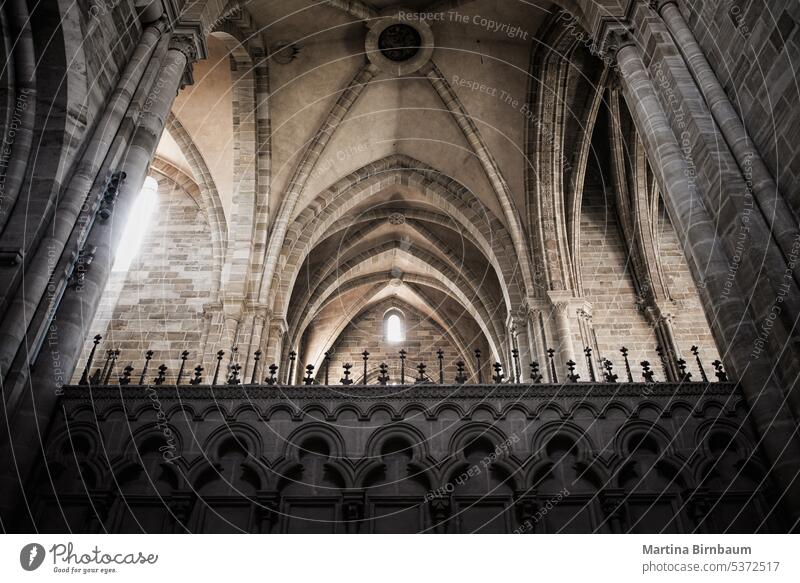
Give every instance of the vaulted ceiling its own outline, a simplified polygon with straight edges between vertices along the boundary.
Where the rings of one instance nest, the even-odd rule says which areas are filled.
[[[209,58],[194,65],[195,84],[181,91],[172,112],[202,158],[205,178],[216,189],[227,227],[227,257],[242,255],[250,242],[246,275],[230,268],[222,292],[267,305],[272,315],[285,317],[292,346],[304,339],[312,363],[334,342],[346,319],[389,297],[396,297],[448,328],[456,326],[469,343],[481,341],[498,360],[508,362],[507,324],[543,277],[534,275],[536,260],[531,205],[540,171],[531,155],[531,142],[555,113],[536,111],[549,95],[560,111],[560,144],[569,156],[590,144],[596,113],[593,103],[603,66],[574,39],[566,43],[551,32],[561,14],[554,3],[483,0],[444,2],[410,1],[399,12],[389,0],[372,2],[252,0],[222,24],[215,24],[207,40]],[[423,44],[430,43],[434,50],[419,68],[400,74],[375,62],[387,53],[370,50],[369,37],[388,14],[395,23],[416,23],[422,14]],[[157,154],[180,167],[199,173],[168,129]],[[561,69],[562,78],[548,79],[544,55],[554,52],[558,61],[578,63]],[[267,75],[260,73],[258,62],[265,56]]]

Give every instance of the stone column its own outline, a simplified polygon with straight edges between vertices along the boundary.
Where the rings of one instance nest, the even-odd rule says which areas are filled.
[[[224,324],[222,334],[222,348],[227,351],[231,351],[235,347],[237,347],[237,343],[239,330],[240,318],[239,314],[224,313]]]
[[[573,341],[573,337],[572,326],[570,320],[573,302],[573,298],[562,293],[558,292],[550,292],[549,296],[552,306],[553,329],[555,333],[554,346],[551,347],[557,352],[556,363],[557,374],[560,381],[564,379],[566,374],[567,368],[566,363],[571,360],[576,363]]]
[[[527,321],[529,339],[531,344],[532,352],[531,361],[537,362],[540,367],[540,371],[544,371],[546,364],[546,359],[547,339],[545,338],[542,323],[542,308],[538,307],[534,307],[529,310]],[[530,378],[530,368],[525,371],[526,378]]]
[[[675,337],[673,325],[673,316],[670,312],[663,311],[657,304],[653,303],[644,307],[644,311],[655,333],[658,345],[661,349],[665,359],[664,363],[666,380],[672,382],[677,382],[681,379],[677,364],[677,360],[681,358],[681,352]]]
[[[246,363],[243,369],[245,378],[250,379],[252,376],[254,361],[254,353],[259,350],[262,350],[262,337],[267,318],[268,311],[265,306],[257,306],[249,307],[249,317],[250,323],[248,327],[250,334],[249,344]],[[264,371],[262,366],[260,370],[256,372],[260,375]],[[263,357],[260,363],[263,364]]]
[[[212,304],[204,304],[202,315],[202,328],[200,344],[197,359],[201,365],[207,362],[206,358],[208,346],[209,338],[213,324],[215,310]]]
[[[697,281],[702,281],[701,297],[707,313],[714,315],[712,330],[726,358],[726,366],[740,382],[741,387],[751,407],[750,416],[762,438],[762,445],[772,464],[772,473],[782,491],[793,522],[800,519],[800,481],[796,480],[797,469],[800,465],[800,445],[795,435],[796,427],[794,419],[787,406],[769,358],[750,358],[758,336],[755,325],[737,285],[726,291],[726,278],[730,263],[723,249],[717,242],[717,232],[702,201],[689,183],[689,168],[659,100],[638,48],[629,33],[615,33],[615,56],[622,82],[624,95],[636,127],[645,144],[648,156],[665,200],[666,206],[684,244],[688,262]]]
[[[586,372],[581,380],[590,381],[592,376],[592,372],[586,359],[586,347],[591,349],[592,368],[596,379],[600,379],[600,357],[598,344],[596,334],[593,323],[592,308],[591,303],[584,301],[582,306],[577,309],[577,316],[583,345],[577,353],[579,368]]]
[[[268,339],[267,340],[267,348],[265,356],[265,367],[274,364],[281,366],[281,361],[283,354],[283,339],[288,327],[285,318],[279,317],[273,317],[270,322]],[[278,378],[283,378],[282,375]]]
[[[74,369],[108,278],[128,214],[145,180],[172,105],[184,79],[187,69],[196,54],[192,39],[180,37],[174,39],[148,92],[137,124],[119,168],[128,175],[120,189],[113,212],[107,220],[95,220],[82,250],[93,257],[91,264],[83,273],[79,284],[67,288],[59,304],[51,325],[58,330],[57,362],[52,356],[52,351],[43,351],[35,362],[28,386],[39,390],[30,390],[11,423],[10,431],[15,437],[12,445],[0,453],[1,475],[0,492],[18,492],[18,481],[27,479],[31,465],[41,458],[40,439],[48,426],[61,389],[54,387],[55,367]],[[0,496],[0,512],[5,517],[19,500],[14,494]]]
[[[512,320],[512,334],[515,339],[514,346],[518,350],[519,358],[519,382],[524,383],[528,383],[530,376],[530,364],[533,359],[532,356],[533,353],[529,335],[529,330],[527,314],[527,308],[523,309],[524,317],[517,317]],[[512,365],[509,370],[514,371],[513,355],[512,358]]]
[[[794,244],[799,235],[797,218],[781,194],[770,172],[752,141],[739,116],[681,13],[675,0],[658,0],[653,2],[673,37],[720,130],[738,163],[776,242],[793,272],[795,280],[800,284],[800,262],[792,260]]]
[[[36,325],[35,319],[44,320],[60,291],[51,291],[63,285],[71,260],[70,254],[63,251],[80,236],[82,229],[76,228],[84,214],[85,205],[91,202],[87,197],[97,180],[105,158],[113,154],[112,142],[116,141],[115,135],[125,135],[125,123],[129,106],[140,90],[137,85],[146,87],[151,67],[158,63],[156,46],[162,42],[164,26],[160,23],[144,29],[139,43],[133,53],[101,118],[97,122],[95,130],[73,175],[59,199],[51,224],[34,253],[30,253],[25,264],[25,285],[14,293],[8,287],[16,278],[6,270],[0,280],[0,296],[5,295],[9,304],[0,321],[0,374],[8,375],[15,357],[26,336],[29,343]],[[8,376],[4,376],[6,394],[10,392]],[[65,369],[64,377],[68,378],[71,371]],[[39,333],[47,329],[45,325],[38,329]]]

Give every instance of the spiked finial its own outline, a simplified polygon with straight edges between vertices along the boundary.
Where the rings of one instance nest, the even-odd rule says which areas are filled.
[[[344,377],[339,380],[342,385],[348,385],[353,384],[353,380],[349,378],[351,373],[349,372],[353,365],[350,363],[344,363],[343,365],[344,373]]]
[[[123,374],[121,378],[120,376],[119,383],[121,385],[129,385],[132,371],[134,370],[133,366],[129,364],[123,370]]]
[[[224,356],[224,350],[219,350],[216,355],[217,361],[213,378],[212,385],[216,386],[217,385],[221,362]]]
[[[650,362],[645,360],[640,363],[642,367],[642,374],[643,378],[646,383],[651,383],[655,381],[653,379],[654,375],[654,371],[652,371]]]
[[[383,385],[387,385],[389,380],[388,367],[385,363],[381,363],[379,366],[378,384]]]
[[[687,362],[682,358],[678,358],[676,362],[679,372],[679,380],[682,382],[690,382],[692,375],[687,369]]]
[[[401,385],[405,385],[405,364],[406,356],[407,352],[403,349],[399,350],[400,362],[400,381]]]
[[[161,364],[158,368],[158,374],[154,381],[154,385],[160,385],[164,383],[166,378],[166,372],[168,368],[165,364]]]
[[[558,377],[556,371],[554,359],[555,351],[553,348],[548,348],[547,352],[550,366],[551,379],[553,383],[558,383]]]
[[[592,355],[593,350],[589,347],[584,348],[584,352],[586,359],[587,366],[589,373],[591,382],[596,382],[596,377]]]
[[[629,353],[627,347],[621,347],[620,351],[623,357],[627,376],[628,382],[633,382],[633,378],[632,373],[629,362],[628,355]]]
[[[154,353],[151,349],[145,352],[145,364],[140,377],[138,385],[144,385],[145,377],[148,370],[150,361],[152,358]]]
[[[304,380],[304,385],[311,385],[316,384],[313,377],[314,365],[309,363],[306,367],[306,376]]]
[[[498,384],[502,383],[505,377],[502,371],[502,365],[498,362],[493,363],[493,369],[495,373],[492,378],[495,383]]]
[[[454,381],[458,384],[464,384],[468,378],[465,374],[465,364],[463,361],[459,361],[456,363],[457,373]]]
[[[616,383],[618,379],[618,375],[613,373],[613,363],[608,359],[604,359],[604,370],[605,368],[604,378],[605,382],[610,383]]]
[[[534,361],[530,364],[531,370],[531,377],[532,383],[536,384],[540,384],[543,378],[540,372],[540,366],[538,362]]]
[[[181,360],[181,365],[179,371],[176,381],[176,385],[180,385],[184,373],[186,361],[189,354],[189,350],[185,350],[181,352],[180,358]]]
[[[276,374],[279,367],[273,363],[268,368],[270,375],[265,381],[267,385],[273,385],[277,384],[277,379]]]
[[[194,378],[190,382],[191,385],[198,385],[202,383],[202,372],[204,371],[204,367],[198,364],[194,369]]]
[[[711,363],[715,369],[715,374],[717,377],[719,382],[728,382],[728,377],[726,373],[723,369],[722,361],[716,360]]]
[[[418,375],[416,379],[415,384],[419,384],[427,382],[428,380],[425,373],[427,366],[423,363],[419,363],[416,368],[418,372]]]
[[[368,381],[368,361],[370,353],[366,349],[362,352],[363,364],[363,384],[366,385]]]
[[[258,377],[258,366],[263,352],[259,349],[254,352],[254,363],[251,378],[250,384],[255,384]]]
[[[708,378],[699,355],[699,349],[695,344],[690,349],[695,358],[701,378],[702,382],[708,382]]]
[[[576,364],[573,360],[569,360],[566,364],[568,368],[568,373],[567,377],[570,383],[577,383],[580,378],[579,374],[575,373]]]
[[[103,337],[99,334],[94,337],[93,341],[93,345],[88,358],[83,372],[79,382],[80,385],[84,385],[89,384],[89,375],[94,357],[96,351],[99,344]],[[142,381],[138,384],[143,384],[143,378]]]
[[[241,365],[238,363],[234,363],[230,365],[230,373],[227,380],[227,385],[236,385],[240,384],[239,373],[240,375]]]

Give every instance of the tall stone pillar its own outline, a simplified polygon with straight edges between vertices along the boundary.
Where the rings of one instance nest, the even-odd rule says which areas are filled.
[[[667,381],[676,382],[680,381],[680,374],[677,361],[681,358],[681,351],[675,337],[673,323],[673,314],[665,311],[655,303],[652,303],[643,308],[648,320],[654,331],[658,345],[662,349],[664,373]]]
[[[511,327],[512,333],[512,337],[515,339],[514,346],[518,351],[518,362],[519,370],[517,372],[519,376],[519,382],[526,383],[530,380],[530,364],[533,359],[532,355],[533,353],[529,335],[529,327],[527,313],[527,308],[523,309],[524,317],[513,318]],[[512,361],[511,371],[514,371],[515,364]]]
[[[631,17],[642,27],[635,31],[636,40],[647,46],[647,55],[642,57],[672,132],[678,141],[688,177],[686,184],[692,191],[695,200],[702,204],[716,229],[715,243],[728,264],[727,282],[731,288],[722,288],[721,295],[737,292],[758,332],[754,347],[748,354],[737,355],[740,368],[756,360],[768,361],[795,419],[800,419],[800,391],[796,390],[800,375],[800,360],[797,355],[800,344],[800,289],[794,276],[795,262],[788,261],[775,239],[769,218],[764,215],[754,194],[709,107],[703,94],[674,41],[667,25],[648,8],[637,3]],[[727,353],[722,355],[730,368],[733,354]],[[705,310],[709,321],[718,317],[711,310]],[[680,237],[685,239],[681,226],[673,221]],[[705,267],[698,263],[698,270],[706,271]]]
[[[249,324],[246,326],[250,333],[246,362],[243,367],[244,375],[248,380],[252,377],[254,361],[254,352],[261,350],[263,353],[262,342],[262,338],[267,321],[268,313],[268,309],[264,306],[260,305],[248,306],[248,318]],[[262,376],[263,366],[256,372]],[[260,363],[263,364],[263,354]]]
[[[591,303],[584,301],[582,306],[577,308],[577,313],[578,325],[582,342],[582,346],[580,351],[584,355],[578,354],[579,369],[585,371],[582,380],[589,381],[592,377],[592,370],[594,373],[594,379],[600,379],[600,355],[596,334],[593,323],[592,308]],[[586,348],[591,349],[591,371],[587,358]]]
[[[53,358],[53,350],[42,351],[36,361],[29,379],[29,390],[16,415],[11,421],[9,430],[14,437],[13,442],[0,452],[0,503],[0,514],[7,517],[19,500],[19,482],[27,480],[30,468],[42,455],[40,439],[45,433],[60,393],[60,386],[54,389],[53,379],[57,377],[56,369],[74,369],[110,273],[126,220],[146,177],[174,100],[198,51],[191,37],[174,37],[143,103],[136,125],[118,169],[125,172],[126,178],[120,188],[110,216],[94,222],[82,250],[83,255],[91,258],[90,264],[65,291],[57,308],[50,327],[58,330],[57,360]]]
[[[288,330],[288,326],[284,317],[273,317],[270,322],[265,359],[266,366],[273,364],[280,366],[283,355],[284,348],[283,344],[285,335]]]
[[[573,339],[573,332],[570,318],[574,301],[570,292],[556,292],[550,291],[549,296],[552,306],[551,315],[553,323],[552,327],[555,334],[553,348],[557,353],[556,366],[559,381],[563,380],[566,374],[567,362],[572,361],[576,363]]]
[[[60,197],[51,222],[36,250],[27,250],[27,262],[18,264],[18,269],[24,269],[24,286],[13,292],[12,283],[19,278],[5,269],[0,277],[0,295],[8,305],[0,319],[0,374],[4,377],[6,396],[9,400],[10,387],[9,372],[27,375],[28,363],[13,363],[22,350],[28,351],[33,333],[54,335],[43,322],[54,308],[75,255],[64,251],[78,246],[74,243],[84,233],[83,229],[76,228],[92,209],[86,209],[93,186],[99,181],[98,174],[102,171],[104,159],[112,156],[119,135],[129,137],[129,129],[126,123],[131,103],[139,94],[142,86],[147,87],[150,80],[150,70],[160,62],[161,45],[165,40],[163,22],[144,28],[140,40],[120,78],[114,93],[110,98],[78,165]],[[64,369],[63,377],[68,378],[71,371]]]
[[[527,324],[528,330],[528,336],[531,344],[532,352],[531,361],[539,363],[540,371],[544,375],[547,359],[546,361],[547,340],[545,336],[542,318],[543,312],[543,308],[538,306],[531,307],[528,312]],[[526,378],[530,378],[531,369],[525,371]]]
[[[800,262],[791,259],[796,253],[796,242],[800,235],[797,218],[779,191],[776,183],[751,139],[739,116],[681,13],[676,0],[656,0],[653,4],[662,17],[684,59],[716,122],[739,166],[770,229],[772,235],[794,275],[795,280],[800,284]]]
[[[223,349],[232,350],[239,347],[237,343],[239,335],[240,320],[241,316],[237,313],[224,313],[224,322],[222,338],[222,343]]]
[[[701,295],[707,314],[712,315],[712,330],[726,358],[726,366],[740,382],[741,387],[751,407],[750,415],[761,436],[764,450],[772,462],[772,471],[794,522],[800,518],[800,481],[796,480],[797,469],[800,465],[800,445],[797,440],[795,420],[788,409],[771,361],[768,357],[750,358],[758,336],[755,325],[738,285],[726,286],[730,261],[722,247],[717,242],[717,232],[703,202],[689,183],[689,168],[659,100],[638,48],[628,32],[618,32],[614,35],[615,57],[622,83],[624,96],[638,131],[643,140],[672,221],[680,235],[695,279],[702,282]]]

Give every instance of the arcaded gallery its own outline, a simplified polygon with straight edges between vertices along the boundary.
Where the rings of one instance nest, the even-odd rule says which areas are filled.
[[[0,85],[0,384],[0,528],[8,533],[784,533],[796,531],[800,517],[800,112],[793,60],[800,60],[800,3],[789,0],[706,0],[405,0],[49,0],[6,0],[0,8],[5,62]]]

